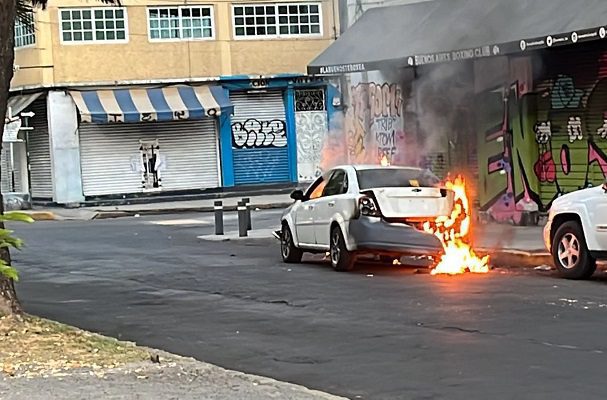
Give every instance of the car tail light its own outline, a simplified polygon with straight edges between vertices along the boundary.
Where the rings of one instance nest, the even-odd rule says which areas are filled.
[[[380,212],[373,198],[366,196],[364,196],[359,199],[359,207],[361,215],[378,217],[381,216]]]

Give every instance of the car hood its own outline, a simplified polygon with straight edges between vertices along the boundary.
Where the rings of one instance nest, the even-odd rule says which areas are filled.
[[[567,206],[572,203],[583,202],[587,201],[590,198],[599,195],[603,195],[607,196],[604,192],[604,189],[600,186],[579,190],[569,193],[563,195],[559,197],[553,201],[551,209],[554,210],[558,209],[558,208]]]

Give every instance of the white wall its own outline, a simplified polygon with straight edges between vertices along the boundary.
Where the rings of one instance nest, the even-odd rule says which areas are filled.
[[[78,130],[77,109],[70,95],[63,91],[50,91],[47,98],[49,133],[51,151],[53,186],[53,199],[56,203],[63,204],[76,203],[84,201],[82,185],[80,162],[80,148]]]

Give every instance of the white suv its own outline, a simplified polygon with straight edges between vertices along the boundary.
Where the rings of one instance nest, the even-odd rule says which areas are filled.
[[[607,259],[607,179],[602,186],[581,190],[567,194],[555,200],[550,210],[547,224],[544,229],[544,240],[547,248],[552,254],[556,268],[563,277],[571,279],[587,279],[593,274],[596,268],[596,260]]]

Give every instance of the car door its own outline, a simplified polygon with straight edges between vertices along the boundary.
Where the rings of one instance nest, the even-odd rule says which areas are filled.
[[[295,212],[295,223],[298,241],[299,245],[308,245],[312,246],[316,244],[314,225],[314,218],[315,208],[317,203],[321,197],[325,187],[328,181],[325,176],[321,176],[309,187],[301,204]]]
[[[347,172],[341,169],[335,169],[331,175],[324,189],[321,197],[317,200],[313,216],[314,218],[314,227],[316,242],[318,246],[329,246],[330,230],[331,219],[336,212],[338,212],[339,204],[337,201],[337,197],[347,192]]]

